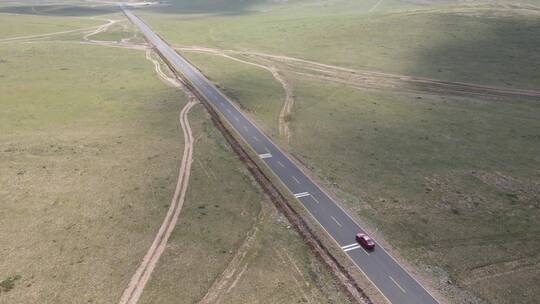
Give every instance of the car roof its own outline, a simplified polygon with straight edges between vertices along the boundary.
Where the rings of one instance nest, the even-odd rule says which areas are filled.
[[[371,240],[371,239],[367,234],[363,233],[358,233],[357,236],[360,237],[364,238],[366,240]]]

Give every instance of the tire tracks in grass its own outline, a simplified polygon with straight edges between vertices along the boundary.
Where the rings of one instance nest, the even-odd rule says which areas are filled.
[[[143,291],[145,286],[149,280],[153,271],[166,247],[169,238],[176,225],[179,216],[182,209],[190,177],[193,148],[193,137],[187,116],[191,108],[199,102],[190,100],[184,107],[180,114],[180,122],[184,135],[184,152],[179,173],[179,177],[171,204],[163,222],[152,244],[135,273],[132,277],[119,302],[121,304],[133,304],[137,303]]]
[[[180,114],[179,118],[184,137],[184,149],[177,183],[170,207],[154,240],[139,266],[130,281],[127,287],[124,291],[119,302],[121,304],[133,304],[137,303],[159,260],[166,247],[169,238],[177,223],[185,198],[190,176],[193,157],[193,146],[194,140],[188,118],[188,115],[191,108],[200,102],[192,93],[188,94],[189,101],[183,108]],[[161,70],[160,63],[151,56],[147,50],[147,58],[153,62],[157,73],[160,78],[181,89],[187,94],[187,89],[178,81],[173,81]]]
[[[455,81],[448,81],[437,79],[387,73],[375,71],[353,69],[334,65],[317,62],[294,57],[242,50],[217,49],[198,46],[175,46],[180,51],[202,52],[210,54],[220,54],[252,57],[256,59],[265,59],[281,65],[281,69],[301,76],[339,83],[355,88],[364,89],[368,88],[386,90],[402,90],[416,92],[424,92],[442,95],[460,95],[464,94],[488,98],[511,96],[517,96],[537,99],[540,95],[540,90],[512,88]]]
[[[1,43],[24,42],[34,40],[44,39],[48,38],[52,36],[71,33],[90,31],[88,30],[94,30],[94,31],[108,24],[103,25],[89,27],[70,30],[55,32],[35,35],[21,36],[2,39],[0,39],[0,43]]]
[[[227,54],[226,51],[222,51],[214,49],[203,48],[194,51],[198,52],[220,56],[226,58],[249,65],[255,66],[270,72],[275,80],[279,82],[283,89],[285,94],[285,98],[278,117],[279,134],[290,142],[291,134],[288,121],[289,121],[294,103],[294,97],[291,85],[286,80],[279,69],[273,65],[265,65],[241,59]]]

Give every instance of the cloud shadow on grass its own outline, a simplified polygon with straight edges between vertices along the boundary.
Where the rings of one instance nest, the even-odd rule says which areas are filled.
[[[11,6],[0,8],[0,12],[5,13],[28,15],[62,16],[71,17],[91,16],[115,13],[120,11],[118,7],[113,5],[99,6],[93,7],[87,6],[65,5],[41,5],[35,6],[29,5],[27,6]]]
[[[536,64],[540,59],[540,24],[537,16],[511,15],[511,14],[499,16],[492,12],[467,15],[454,13],[436,14],[425,26],[430,27],[433,34],[429,40],[424,39],[415,45],[411,47],[414,58],[406,74],[450,81],[463,82],[519,89],[540,90],[540,65]]]

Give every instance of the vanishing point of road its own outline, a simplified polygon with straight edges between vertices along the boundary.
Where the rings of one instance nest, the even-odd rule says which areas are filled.
[[[262,160],[300,202],[358,267],[392,304],[433,304],[438,302],[406,271],[378,243],[374,251],[366,251],[356,243],[354,234],[365,231],[334,201],[316,184],[267,137],[203,75],[156,34],[140,19],[127,9],[123,8],[125,14],[132,23],[136,25],[146,38],[173,67],[178,72],[182,73],[190,83],[211,105],[214,109],[220,113],[243,139],[259,156]]]

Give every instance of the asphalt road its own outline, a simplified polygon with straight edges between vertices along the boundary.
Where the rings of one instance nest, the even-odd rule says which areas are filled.
[[[373,251],[368,252],[358,245],[355,240],[355,234],[364,230],[335,202],[316,184],[309,178],[266,136],[249,120],[206,78],[194,67],[176,52],[157,35],[140,19],[128,10],[124,8],[124,13],[140,30],[145,36],[173,66],[189,80],[193,86],[215,109],[219,111],[245,141],[303,205],[359,268],[391,303],[398,304],[416,304],[439,303],[377,243]]]

